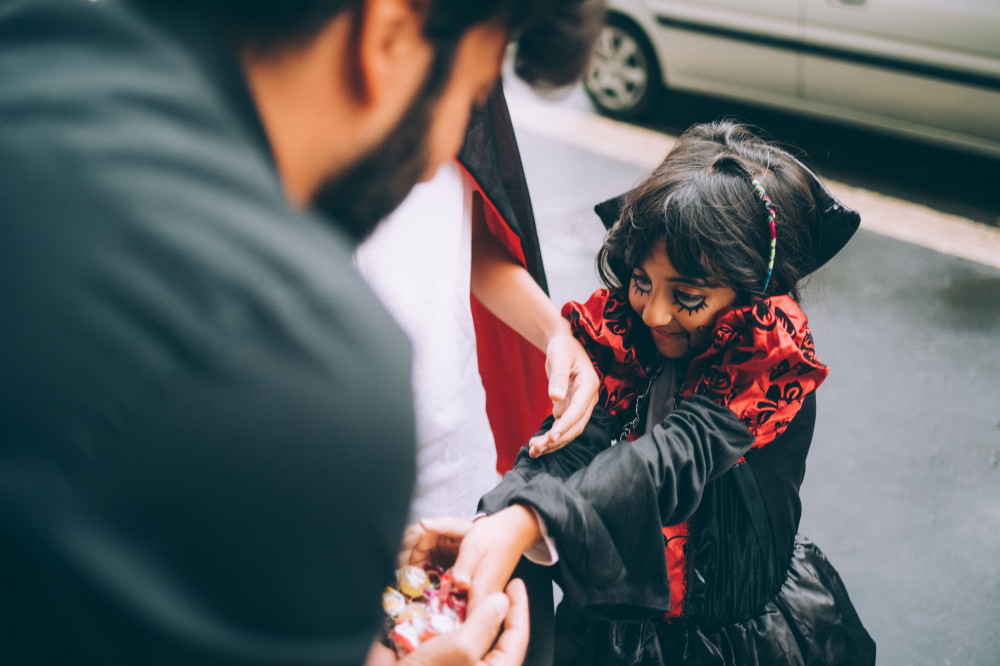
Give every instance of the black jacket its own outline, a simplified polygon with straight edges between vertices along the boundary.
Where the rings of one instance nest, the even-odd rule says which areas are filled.
[[[381,621],[380,590],[391,574],[410,494],[414,461],[408,342],[351,266],[351,248],[337,229],[289,208],[240,68],[217,29],[195,15],[150,16],[123,3],[58,0],[4,1],[0,8],[0,377],[0,662],[77,664],[361,664]]]

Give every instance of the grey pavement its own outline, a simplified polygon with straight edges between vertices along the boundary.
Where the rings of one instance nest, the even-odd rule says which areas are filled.
[[[818,356],[833,369],[819,392],[819,415],[804,485],[801,532],[816,541],[839,570],[863,620],[878,644],[879,665],[907,664],[993,666],[1000,664],[1000,409],[1000,269],[959,258],[862,230],[841,254],[809,281],[802,304],[812,323]],[[536,215],[551,294],[556,303],[582,299],[599,286],[593,265],[604,230],[590,207],[600,199],[622,192],[646,172],[642,167],[589,152],[520,127],[516,114],[514,119]]]

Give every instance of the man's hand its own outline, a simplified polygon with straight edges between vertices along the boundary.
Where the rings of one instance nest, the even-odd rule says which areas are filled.
[[[464,623],[457,629],[447,634],[431,639],[403,659],[397,662],[392,651],[379,644],[374,645],[366,661],[366,666],[493,666],[520,666],[525,658],[529,636],[528,600],[524,584],[519,580],[513,580],[507,585],[506,592],[493,593],[471,610]],[[502,624],[503,632],[496,638]]]
[[[408,527],[404,532],[401,548],[397,560],[397,567],[409,565],[423,566],[427,564],[433,564],[446,568],[450,567],[459,552],[459,547],[463,539],[474,526],[471,520],[452,517],[440,517],[421,520],[418,524]]]
[[[580,343],[567,331],[553,335],[546,348],[546,369],[549,379],[549,396],[553,403],[553,415],[556,419],[548,432],[534,437],[528,442],[529,454],[534,458],[557,450],[573,440],[582,433],[598,400],[599,380],[588,355]]]
[[[470,609],[474,609],[480,602],[506,585],[522,555],[541,539],[541,530],[534,511],[521,505],[514,505],[495,514],[480,518],[473,523],[473,527],[461,544],[457,558],[451,570],[452,579],[459,588],[468,590]]]

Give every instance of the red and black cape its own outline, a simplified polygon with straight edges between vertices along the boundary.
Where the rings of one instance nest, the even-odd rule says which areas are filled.
[[[515,136],[502,87],[500,83],[484,107],[473,114],[458,161],[474,183],[479,194],[474,205],[479,206],[489,228],[516,260],[524,266],[542,289],[548,292],[531,203]],[[491,313],[473,296],[471,300],[478,351],[479,368],[486,394],[486,409],[496,443],[498,456],[497,467],[501,473],[510,469],[519,450],[551,411],[551,402],[548,397],[544,354]]]

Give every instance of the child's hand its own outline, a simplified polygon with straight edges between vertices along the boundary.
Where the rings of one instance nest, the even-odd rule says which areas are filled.
[[[484,599],[505,587],[522,555],[542,539],[542,532],[534,511],[522,505],[513,505],[495,514],[479,518],[473,524],[473,528],[462,542],[455,564],[450,570],[453,582],[460,588],[468,591],[470,612]]]
[[[530,456],[534,458],[557,450],[573,440],[582,433],[598,400],[599,380],[588,355],[580,343],[568,331],[556,334],[550,339],[546,349],[546,368],[549,378],[549,396],[553,403],[554,423],[548,432],[532,438],[528,443]]]

